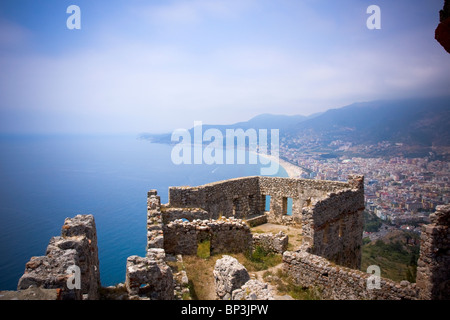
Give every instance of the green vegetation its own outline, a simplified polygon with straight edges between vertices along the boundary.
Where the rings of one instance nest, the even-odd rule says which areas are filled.
[[[205,240],[198,243],[197,252],[197,256],[203,259],[206,259],[210,257],[210,240]]]
[[[189,286],[190,296],[195,300],[211,300],[215,299],[215,291],[213,271],[215,264],[218,259],[222,258],[223,254],[218,254],[210,255],[210,242],[207,240],[199,243],[196,257],[193,255],[191,256],[187,255],[183,257],[185,269],[189,280]],[[258,247],[251,253],[245,253],[228,254],[238,260],[249,272],[253,272],[262,270],[266,270],[271,267],[278,265],[282,262],[282,255],[270,253]]]
[[[270,271],[266,271],[263,276],[264,280],[272,283],[277,288],[278,294],[283,295],[289,295],[293,298],[297,300],[321,300],[321,294],[318,289],[313,287],[309,288],[298,285],[296,285],[291,277],[285,272],[281,269],[278,269],[275,275]]]
[[[282,262],[282,257],[281,255],[266,251],[263,247],[258,246],[251,252],[247,252],[245,255],[246,260],[242,264],[250,271],[258,271],[265,270],[269,268],[277,265]]]
[[[373,214],[370,213],[366,211],[365,210],[363,215],[364,219],[364,231],[369,232],[378,232],[382,224],[382,220]]]
[[[407,240],[414,237],[418,238],[418,235],[412,233],[400,231],[390,238],[380,239],[374,242],[367,243],[363,245],[362,254],[362,263],[361,270],[366,272],[368,265],[378,265],[381,270],[381,276],[391,279],[395,281],[407,280],[410,282],[415,282],[417,267],[417,260],[419,256],[419,245],[409,245]]]

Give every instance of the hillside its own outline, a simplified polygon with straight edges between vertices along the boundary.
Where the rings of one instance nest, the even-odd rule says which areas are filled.
[[[225,129],[280,129],[280,140],[285,146],[303,151],[310,151],[342,155],[342,146],[347,145],[346,153],[350,155],[367,156],[428,156],[431,152],[435,153],[437,148],[444,149],[447,154],[450,147],[450,97],[439,98],[388,100],[355,103],[338,109],[333,109],[307,117],[300,115],[289,116],[285,115],[261,114],[249,120],[228,125],[217,125],[203,124],[203,131],[212,128],[220,130],[225,137]],[[142,134],[141,138],[160,143],[171,143],[171,133],[165,134]],[[361,150],[360,146],[383,146]],[[193,127],[190,131],[192,136]]]
[[[364,244],[362,250],[362,259],[361,270],[366,271],[369,265],[376,265],[380,267],[382,277],[388,278],[396,281],[407,280],[410,282],[415,282],[417,269],[417,260],[419,256],[419,247],[418,243],[419,235],[406,231],[396,230],[390,232],[381,239]]]
[[[374,144],[384,141],[424,146],[449,146],[450,140],[450,98],[438,98],[434,99],[428,99],[377,101],[353,104],[342,108],[329,110],[316,118],[307,120],[299,124],[287,134],[292,137],[313,137],[321,140],[325,143],[338,139],[357,144]]]
[[[300,115],[291,115],[293,116],[285,115],[261,114],[247,121],[243,121],[228,125],[220,125],[202,124],[203,132],[211,128],[218,129],[225,136],[226,129],[241,129],[245,130],[249,129],[253,129],[257,130],[262,129],[280,129],[280,134],[292,130],[300,123],[308,119],[311,119],[319,114],[316,114],[309,117]],[[145,134],[141,134],[141,138],[149,140],[156,143],[171,143],[171,133],[160,134],[143,133]],[[193,137],[193,127],[189,131]]]

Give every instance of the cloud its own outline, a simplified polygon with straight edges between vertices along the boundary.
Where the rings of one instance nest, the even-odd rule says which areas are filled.
[[[22,124],[18,121],[17,126],[27,126],[33,118],[41,118],[41,124],[35,121],[36,130],[135,131],[166,131],[176,127],[190,127],[195,119],[205,123],[227,123],[241,121],[262,113],[308,114],[361,101],[446,93],[450,75],[450,66],[446,54],[428,33],[417,26],[415,33],[383,31],[369,34],[362,21],[361,28],[351,33],[351,40],[330,41],[333,36],[345,36],[350,28],[346,25],[340,30],[330,30],[330,36],[323,38],[327,31],[340,20],[330,20],[332,15],[317,16],[319,25],[315,33],[302,29],[291,29],[294,22],[291,12],[297,6],[296,2],[289,2],[292,6],[276,12],[271,11],[266,2],[253,2],[193,0],[188,2],[166,2],[162,5],[147,7],[154,23],[162,28],[172,20],[177,21],[171,33],[145,35],[148,29],[136,36],[134,27],[148,26],[147,22],[133,20],[135,14],[124,14],[112,29],[91,27],[87,46],[76,46],[52,54],[30,50],[22,50],[19,55],[2,48],[0,64],[0,108],[11,118],[27,117]],[[199,31],[211,26],[209,19],[223,19],[222,37],[212,43],[205,40]],[[25,44],[30,36],[21,26],[8,26],[18,36],[16,45]],[[264,27],[264,33],[258,40],[251,37],[255,35],[254,26]],[[186,41],[170,37],[176,30],[189,37]],[[263,14],[256,16],[252,11],[258,6],[264,6]],[[315,26],[313,14],[308,14],[312,30]],[[194,23],[197,33],[184,25]],[[133,28],[129,28],[125,21],[134,21]],[[99,26],[110,26],[100,19]],[[257,24],[250,23],[251,18],[257,19]],[[321,23],[324,19],[330,22],[325,26]],[[319,12],[310,8],[308,12]]]
[[[161,5],[155,5],[135,7],[133,11],[138,14],[138,16],[144,17],[152,23],[163,24],[188,24],[201,22],[207,19],[223,19],[233,17],[248,9],[256,3],[254,0],[189,0],[187,1],[168,1]]]

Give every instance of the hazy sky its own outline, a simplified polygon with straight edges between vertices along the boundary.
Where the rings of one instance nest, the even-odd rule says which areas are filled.
[[[262,113],[306,115],[360,101],[450,94],[450,56],[433,38],[444,0],[341,0],[215,0],[157,1],[1,0],[0,5],[0,132],[29,133],[130,133],[170,131],[175,128],[190,128],[195,120],[211,124],[221,124],[242,121]],[[81,8],[81,30],[71,30],[66,27],[67,7],[73,3]],[[366,27],[367,7],[374,4],[381,8],[381,30],[370,30]]]

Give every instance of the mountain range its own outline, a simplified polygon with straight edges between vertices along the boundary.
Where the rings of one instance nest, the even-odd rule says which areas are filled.
[[[299,137],[312,135],[316,138],[327,140],[343,140],[356,144],[374,144],[384,141],[414,145],[431,146],[450,146],[450,98],[435,98],[433,99],[420,99],[381,101],[376,101],[353,104],[342,108],[329,110],[317,117],[304,121],[288,131],[286,135]]]
[[[398,100],[383,100],[367,102],[359,102],[340,108],[327,110],[326,112],[314,114],[310,116],[261,114],[247,121],[226,125],[209,125],[203,124],[203,131],[212,128],[219,129],[224,135],[226,129],[280,129],[280,138],[288,147],[302,149],[326,150],[326,152],[337,152],[337,148],[329,147],[335,145],[359,146],[376,145],[382,143],[395,146],[395,150],[405,152],[414,150],[414,153],[427,153],[438,147],[450,147],[450,97],[443,97],[439,98],[406,99]],[[142,134],[141,137],[159,143],[170,143],[171,134]]]

